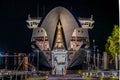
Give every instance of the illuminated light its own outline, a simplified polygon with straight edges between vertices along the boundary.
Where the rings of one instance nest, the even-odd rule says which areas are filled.
[[[57,22],[57,19],[59,19],[59,18],[55,18],[56,21],[55,22],[57,23],[55,23],[55,28],[54,25],[53,25],[54,23],[49,22],[49,19],[51,21],[50,17],[51,18],[51,16],[49,17],[48,18],[46,17],[46,20],[45,19],[41,26],[39,26],[40,28],[35,29],[32,31],[39,30],[39,32],[42,32],[42,31],[40,31],[41,30],[41,28],[45,28],[43,29],[44,30],[44,33],[42,34],[40,33],[40,36],[39,35],[37,35],[38,33],[37,32],[36,33],[33,33],[33,35],[32,35],[32,40],[31,41],[38,41],[40,45],[37,45],[37,47],[41,49],[41,51],[43,51],[44,52],[45,51],[46,52],[45,50],[48,50],[49,47],[49,51],[47,51],[48,52],[50,51],[50,52],[54,52],[52,53],[53,54],[55,53],[55,56],[57,52],[59,54],[60,53],[61,54],[61,53],[66,53],[66,55],[68,54],[66,52],[70,53],[70,54],[74,54],[75,53],[76,54],[76,51],[79,49],[79,50],[81,45],[82,45],[83,42],[84,42],[84,40],[87,41],[87,39],[88,39],[88,41],[90,40],[88,39],[89,38],[88,36],[86,37],[83,35],[84,33],[82,34],[83,36],[81,37],[81,33],[82,33],[81,28],[83,28],[82,25],[81,26],[80,29],[79,29],[79,25],[73,24],[77,22],[74,22],[74,16],[72,20],[72,17],[71,17],[72,15],[69,16],[69,12],[65,13],[65,15],[62,16],[62,14],[60,14],[60,20],[58,20],[58,22]],[[51,61],[54,61],[52,60],[54,56],[51,57],[51,54],[47,56],[44,57],[48,60],[48,63],[50,59],[48,58],[50,55]],[[66,59],[67,63],[69,63],[69,61],[71,61],[73,57],[74,58],[74,56],[70,56],[70,59],[68,57],[69,61]],[[49,28],[50,26],[53,26],[52,28],[54,29],[52,31],[51,30],[49,30]],[[66,14],[68,14],[68,17],[71,17],[70,19],[65,20],[67,17],[66,17],[67,15]],[[55,13],[57,15],[58,13],[56,13],[57,11],[56,10],[55,11],[53,11],[51,13]],[[89,25],[89,22],[87,22],[87,23],[85,22],[84,23],[86,23],[87,25]],[[64,10],[62,11],[63,13],[64,14],[65,11]],[[47,38],[47,41],[46,41],[46,37],[49,37]],[[46,42],[48,46],[46,47]],[[52,63],[52,66],[54,66],[54,64]],[[34,37],[37,37],[37,39],[34,38]],[[60,12],[62,9],[60,8]],[[51,15],[56,16],[54,14]],[[36,23],[33,24],[38,25]],[[68,23],[68,22],[71,22],[71,23]],[[52,20],[54,20],[53,18]],[[88,53],[89,53],[89,50]],[[66,64],[67,67],[67,64]],[[69,25],[69,24],[71,24]],[[77,31],[77,30],[79,30]],[[58,31],[56,32],[56,31]],[[78,33],[78,32],[80,32]],[[85,39],[83,40],[83,39]],[[77,42],[79,42],[77,43]],[[69,50],[71,50],[69,51]],[[68,66],[69,67],[69,65]],[[59,10],[58,11],[59,11]],[[58,16],[57,16],[58,17]],[[64,17],[65,17],[65,18]],[[67,21],[68,20],[68,21]],[[86,21],[86,20],[85,20]],[[40,22],[40,21],[39,21]],[[61,22],[60,22],[61,21]],[[73,22],[72,22],[73,21]],[[81,23],[82,24],[82,23]],[[86,26],[86,25],[85,25]],[[48,27],[48,28],[47,27]],[[78,27],[78,28],[77,28]],[[45,29],[45,30],[44,29]],[[69,31],[70,30],[70,31]],[[53,31],[53,32],[52,32]],[[74,31],[74,32],[73,32]],[[70,34],[69,34],[70,33]],[[87,35],[87,34],[86,34]],[[70,35],[70,36],[69,36]],[[44,38],[44,39],[43,39]],[[44,41],[43,41],[44,40]],[[63,50],[64,49],[64,50]],[[50,62],[51,63],[51,62]],[[72,63],[72,62],[71,62]],[[57,72],[57,71],[56,72]]]
[[[58,35],[59,38],[61,38],[61,35]]]

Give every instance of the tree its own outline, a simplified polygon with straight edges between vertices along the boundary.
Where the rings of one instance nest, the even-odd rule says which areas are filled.
[[[120,54],[120,48],[119,50],[120,46],[119,44],[120,40],[119,41],[120,34],[119,36],[120,30],[119,32],[120,29],[118,25],[115,25],[113,29],[112,34],[108,37],[107,42],[105,46],[105,49],[108,54],[110,57],[110,59],[114,60],[113,59],[115,58],[115,54]]]

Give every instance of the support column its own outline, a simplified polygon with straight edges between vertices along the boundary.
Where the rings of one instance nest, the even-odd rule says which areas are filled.
[[[103,64],[104,66],[103,67],[105,71],[107,68],[107,52],[104,52],[103,55]]]
[[[118,70],[118,56],[116,52],[115,57],[115,70]]]

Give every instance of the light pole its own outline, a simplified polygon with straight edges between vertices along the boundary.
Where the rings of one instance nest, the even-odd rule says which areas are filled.
[[[94,61],[94,66],[96,70],[96,60],[95,49],[96,49],[95,40],[93,40],[93,45],[94,53],[93,57]]]
[[[100,56],[99,53],[99,49],[97,49],[97,69],[99,69],[99,59],[100,61],[99,56]]]
[[[87,58],[88,70],[90,70],[90,51],[91,50],[87,49],[87,57],[86,55]]]

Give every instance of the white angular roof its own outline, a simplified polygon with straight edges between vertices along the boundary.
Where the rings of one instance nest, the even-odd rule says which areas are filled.
[[[60,19],[61,23],[61,24],[63,28],[65,39],[67,47],[68,49],[69,46],[71,37],[74,30],[74,29],[79,27],[79,26],[76,20],[72,14],[70,14],[72,13],[65,8],[63,7],[57,7],[53,9],[47,14],[47,15],[44,19],[41,25],[39,26],[45,29],[47,33],[50,46],[52,48],[53,43],[54,39],[55,32],[57,25],[57,24]]]

